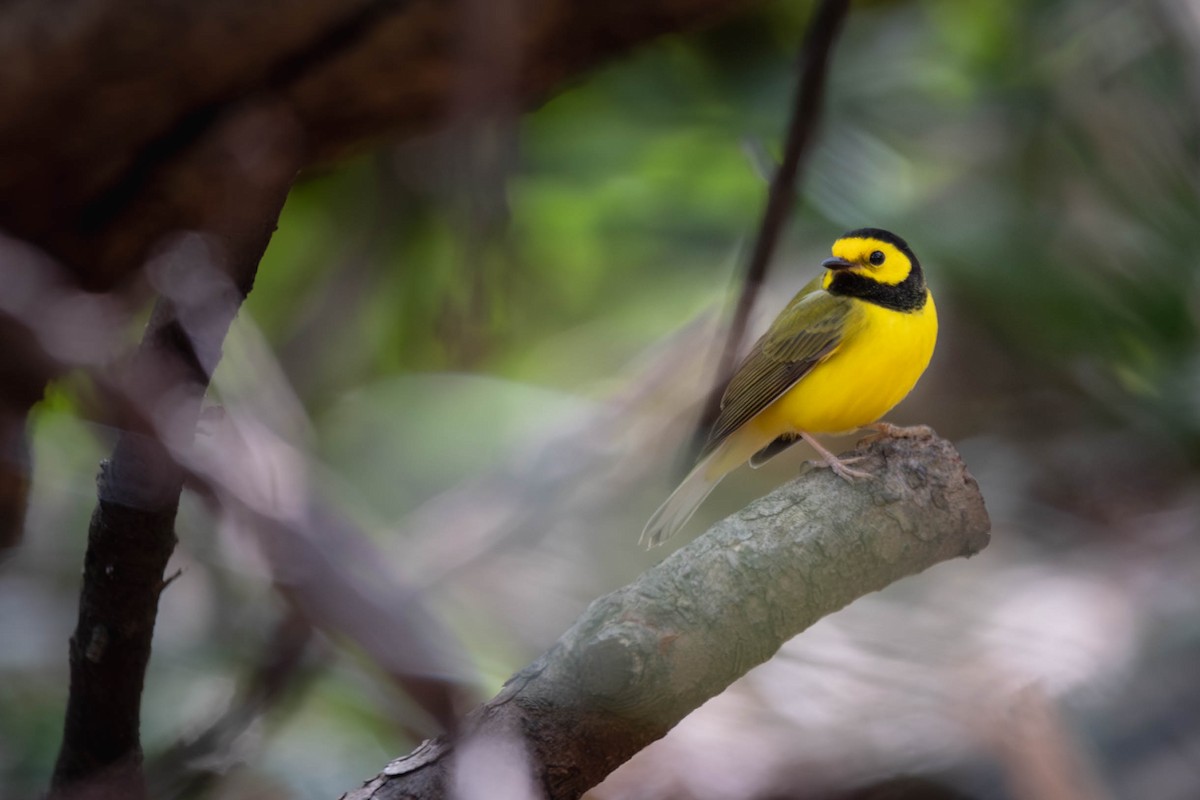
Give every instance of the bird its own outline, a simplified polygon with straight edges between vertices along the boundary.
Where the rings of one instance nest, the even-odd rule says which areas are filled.
[[[854,459],[841,460],[817,441],[813,434],[842,434],[872,425],[883,435],[905,433],[905,429],[877,422],[912,390],[932,358],[938,331],[936,308],[917,256],[904,240],[887,230],[867,227],[845,232],[832,243],[831,256],[821,262],[824,272],[805,285],[783,309],[733,373],[724,390],[719,411],[693,469],[645,524],[640,541],[650,548],[659,545],[681,529],[720,480],[745,462],[756,468],[801,439],[815,449],[826,466],[848,482],[871,476],[850,466]]]

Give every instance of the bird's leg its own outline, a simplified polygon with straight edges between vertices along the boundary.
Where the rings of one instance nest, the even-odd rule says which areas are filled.
[[[801,431],[800,436],[822,457],[823,461],[809,461],[814,467],[827,467],[840,477],[849,482],[863,478],[872,478],[871,474],[863,471],[850,468],[848,464],[861,460],[862,457],[855,457],[847,459],[840,459],[830,451],[824,447],[808,434]]]
[[[906,438],[911,439],[932,438],[936,435],[932,428],[926,425],[900,426],[885,422],[877,422],[863,427],[877,431],[860,440],[859,444],[871,443],[886,438]]]

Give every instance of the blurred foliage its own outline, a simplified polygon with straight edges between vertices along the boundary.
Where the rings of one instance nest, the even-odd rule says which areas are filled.
[[[312,441],[356,514],[380,531],[454,482],[499,463],[538,429],[612,393],[628,363],[698,314],[720,307],[732,290],[766,192],[753,152],[774,153],[786,121],[796,54],[811,3],[776,2],[708,32],[669,38],[627,56],[521,118],[405,143],[308,176],[293,190],[245,311],[264,333],[312,420]],[[775,261],[772,283],[788,289],[804,284],[841,230],[874,224],[903,234],[925,263],[944,317],[942,343],[914,416],[956,436],[1012,440],[988,452],[999,462],[1010,444],[1052,437],[1058,424],[1094,435],[1131,432],[1146,450],[1200,462],[1200,7],[1195,2],[1091,0],[907,0],[857,4],[835,56],[828,110],[792,226]],[[69,634],[95,467],[111,437],[72,418],[70,398],[55,394],[36,420],[37,470],[30,541],[0,575],[0,771],[4,796],[30,795],[42,788],[57,746]],[[147,740],[169,742],[226,700],[278,608],[252,557],[220,537],[202,508],[192,503],[181,513],[181,557],[187,577],[166,593],[146,699]],[[402,703],[367,666],[323,643],[306,696],[250,735],[256,778],[290,797],[333,797],[412,744],[388,722]],[[593,556],[574,566],[542,556],[556,583],[519,603],[449,595],[444,608],[469,643],[483,679],[493,683],[543,647],[591,596],[614,586],[642,563]],[[984,487],[991,503],[1034,458],[1026,455]],[[632,536],[597,530],[595,550],[631,547]],[[649,492],[629,516],[642,518],[655,502]],[[537,609],[518,622],[504,613],[513,607]],[[1054,540],[1054,524],[1026,533]],[[1113,451],[1089,448],[1076,464]]]
[[[823,137],[804,186],[805,201],[778,267],[798,284],[836,231],[869,222],[894,228],[914,242],[936,281],[978,323],[1019,352],[1026,368],[1092,396],[1107,412],[1197,452],[1196,286],[1198,239],[1196,59],[1191,30],[1169,18],[1188,13],[1169,4],[1034,2],[965,4],[944,2],[867,4],[856,11],[837,56]],[[775,142],[785,122],[795,51],[806,17],[803,3],[773,3],[762,11],[706,33],[664,41],[598,73],[521,120],[515,143],[490,146],[507,182],[481,185],[453,141],[415,142],[308,179],[292,194],[249,309],[290,361],[306,364],[300,381],[314,404],[349,386],[398,371],[467,368],[563,386],[598,385],[643,346],[726,293],[762,202],[764,184],[745,146]],[[470,205],[494,206],[502,225],[472,225]],[[571,336],[586,325],[585,342]]]

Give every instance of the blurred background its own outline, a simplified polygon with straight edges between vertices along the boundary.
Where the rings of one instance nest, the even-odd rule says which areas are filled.
[[[926,266],[943,324],[930,372],[889,420],[930,425],[957,444],[981,486],[994,524],[992,545],[975,559],[941,564],[820,622],[591,791],[592,798],[1195,798],[1200,793],[1200,3],[1193,0],[902,1],[856,3],[834,55],[825,116],[792,220],[755,309],[763,324],[815,273],[837,233],[860,226],[886,227],[906,238]],[[251,295],[229,338],[210,398],[228,417],[253,421],[251,453],[280,453],[351,538],[310,541],[334,565],[370,562],[372,590],[414,608],[407,647],[486,697],[553,642],[593,598],[621,586],[714,521],[790,478],[811,454],[798,451],[727,480],[668,550],[645,552],[635,545],[642,524],[679,478],[680,457],[717,355],[789,111],[796,53],[812,4],[774,1],[705,32],[661,39],[594,73],[535,110],[384,147],[307,174],[291,193]],[[390,680],[388,658],[352,632],[298,627],[274,586],[292,585],[262,540],[185,494],[174,566],[183,571],[164,593],[144,702],[143,739],[158,796],[335,798],[438,731],[429,713]],[[80,412],[80,388],[67,379],[53,387],[34,417],[35,486],[25,543],[0,566],[0,797],[31,797],[45,788],[61,735],[68,658],[96,469],[115,435]]]

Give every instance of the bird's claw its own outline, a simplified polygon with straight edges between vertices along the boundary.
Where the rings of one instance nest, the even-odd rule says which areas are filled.
[[[815,468],[827,468],[847,482],[852,483],[856,480],[874,478],[871,473],[851,468],[847,465],[863,460],[865,456],[856,456],[843,459],[835,458],[831,459],[809,460],[808,464]]]

